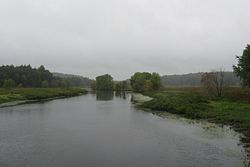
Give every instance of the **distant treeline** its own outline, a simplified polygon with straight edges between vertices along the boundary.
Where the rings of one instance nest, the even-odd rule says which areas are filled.
[[[73,75],[69,77],[63,77],[52,73],[43,66],[37,67],[39,68],[34,68],[29,65],[13,66],[15,65],[5,65],[0,67],[0,87],[10,88],[11,87],[35,87],[33,88],[40,87],[68,87],[81,86],[90,85],[90,81],[89,80],[78,77],[73,76]]]
[[[161,82],[163,86],[202,86],[201,81],[202,75],[205,73],[189,73],[191,74],[175,75],[166,75],[161,77]],[[225,72],[224,81],[224,85],[229,86],[240,86],[240,79],[232,72]]]
[[[53,76],[60,78],[64,80],[71,86],[79,86],[90,87],[92,82],[94,81],[86,77],[83,77],[79,75],[66,74],[53,72],[53,74],[52,72]]]
[[[131,90],[131,85],[134,90],[141,91],[152,90],[156,90],[163,86],[202,86],[201,80],[203,73],[194,73],[179,75],[166,75],[161,77],[161,83],[159,83],[159,78],[160,76],[156,73],[136,73],[132,76],[130,80],[120,81],[113,81],[113,78],[109,75],[105,75],[97,77],[96,81],[88,78],[76,75],[57,73],[52,73],[43,66],[37,67],[39,68],[34,68],[29,65],[14,66],[12,65],[4,65],[0,67],[0,87],[6,87],[4,88],[15,87],[77,87],[81,86],[86,87],[91,87],[98,90]],[[224,85],[229,86],[240,86],[240,79],[232,72],[224,72]]]

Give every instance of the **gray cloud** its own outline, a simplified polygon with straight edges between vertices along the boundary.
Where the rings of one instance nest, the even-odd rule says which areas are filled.
[[[235,54],[240,55],[246,44],[250,42],[250,0],[212,0],[208,1],[192,0],[188,1],[180,0],[84,0],[0,0],[0,64],[31,64],[35,66],[43,64],[52,71],[79,74],[93,78],[97,75],[110,72],[116,79],[124,79],[130,76],[134,71],[155,71],[161,74],[167,74],[206,71],[222,66],[229,71],[235,62]]]

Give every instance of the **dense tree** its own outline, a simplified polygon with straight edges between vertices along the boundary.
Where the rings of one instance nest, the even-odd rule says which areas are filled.
[[[161,79],[159,74],[157,73],[152,73],[151,80],[152,84],[152,88],[153,90],[157,90],[160,89],[161,85]]]
[[[247,86],[250,87],[250,45],[247,45],[247,46],[243,52],[242,56],[236,56],[236,57],[238,60],[238,64],[235,66],[233,66],[234,70],[234,72],[235,72],[237,76],[239,76],[242,82],[243,86]]]
[[[91,84],[91,88],[92,90],[96,90],[96,81],[92,81]]]
[[[96,77],[96,89],[99,90],[103,90],[107,91],[106,90],[108,91],[113,90],[113,80],[112,76],[108,75],[110,74],[106,74],[101,76]]]
[[[161,85],[161,82],[159,74],[155,73],[152,74],[147,72],[137,72],[132,76],[130,80],[133,90],[139,92],[143,92],[147,91],[156,90],[160,89]]]
[[[143,86],[145,91],[152,91],[153,89],[153,85],[151,81],[152,80],[145,80],[144,85]]]
[[[123,80],[125,81],[121,81],[121,88],[123,91],[131,89],[130,88],[130,84],[128,80]]]
[[[4,87],[4,81],[10,79],[11,79],[15,82],[18,87],[69,87],[86,86],[90,86],[91,79],[90,81],[90,79],[79,76],[62,74],[58,73],[55,73],[55,75],[48,70],[46,70],[44,66],[41,66],[37,68],[33,68],[29,65],[14,66],[12,65],[8,65],[4,66],[0,66],[0,87]]]
[[[134,91],[142,92],[147,91],[145,88],[145,84],[146,80],[150,80],[151,76],[151,74],[147,72],[138,72],[136,73],[132,76],[130,80],[131,84],[132,87]]]
[[[115,85],[115,89],[114,87],[115,91],[122,91],[121,82],[116,82]]]
[[[8,65],[6,66],[1,66],[0,69],[0,86],[3,86],[5,80],[10,79],[12,79],[17,85],[21,84],[24,87],[41,87],[42,81],[47,80],[49,83],[54,79],[52,74],[42,66],[36,69],[37,68],[33,68],[29,65],[23,65],[15,67],[12,65]]]
[[[125,91],[129,89],[129,85],[128,81],[124,80],[126,81],[121,81],[115,82],[115,91]]]

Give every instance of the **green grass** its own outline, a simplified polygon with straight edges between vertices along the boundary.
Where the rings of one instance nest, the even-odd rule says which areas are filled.
[[[52,98],[61,97],[68,97],[75,96],[86,93],[86,90],[79,88],[67,88],[69,89],[63,88],[18,88],[14,89],[0,89],[0,103],[4,103],[22,100],[40,100]]]
[[[166,91],[154,92],[148,92],[144,94],[153,97],[153,100],[143,103],[143,107],[149,108],[153,110],[165,111],[178,114],[182,114],[192,118],[204,118],[211,119],[229,124],[245,124],[250,125],[250,103],[247,102],[248,98],[244,96],[244,100],[240,98],[243,93],[246,94],[246,91],[239,91],[238,96],[231,96],[231,92],[227,92],[230,96],[226,96],[221,99],[216,99],[208,97],[207,95],[200,92],[184,91],[179,90],[179,91],[174,90]]]
[[[202,115],[209,117],[215,117],[219,119],[223,120],[229,123],[235,123],[233,122],[239,123],[243,123],[250,124],[250,104],[242,102],[238,102],[225,100],[221,100],[217,101],[211,101],[210,100],[209,105],[211,109],[207,111],[202,113]]]
[[[198,113],[203,111],[209,108],[208,103],[208,99],[205,97],[203,97],[199,94],[195,93],[170,91],[171,92],[152,92],[146,93],[144,94],[153,97],[153,100],[143,103],[143,107],[149,108],[153,110],[166,111],[173,113],[186,115],[190,117],[198,117],[199,115]]]
[[[232,101],[241,101],[250,102],[250,88],[232,87],[225,87],[223,93],[223,98],[229,99]],[[176,93],[180,92],[185,93],[183,92],[190,93],[194,93],[199,94],[205,97],[210,98],[210,97],[207,91],[204,87],[166,87],[160,92],[176,92]]]
[[[4,95],[0,95],[0,103],[5,103],[14,101],[23,100],[24,100],[24,97],[18,94],[6,94]]]

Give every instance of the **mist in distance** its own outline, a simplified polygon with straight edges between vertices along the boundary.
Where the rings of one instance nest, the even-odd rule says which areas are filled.
[[[206,1],[192,0],[188,1],[180,0],[109,0],[105,1],[97,0],[87,0],[83,1],[71,0],[43,0],[38,1],[24,0],[0,0],[0,64],[30,64],[34,66],[43,65],[51,71],[77,74],[92,78],[105,73],[109,73],[117,80],[129,78],[136,71],[158,72],[162,75],[209,71],[216,68],[224,67],[226,71],[232,71],[232,65],[236,63],[235,55],[241,55],[244,48],[250,41],[250,0],[214,0]]]

